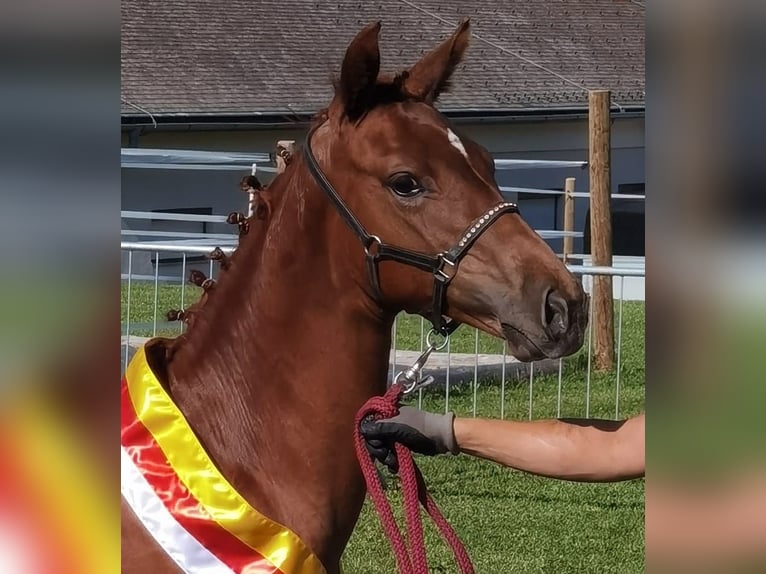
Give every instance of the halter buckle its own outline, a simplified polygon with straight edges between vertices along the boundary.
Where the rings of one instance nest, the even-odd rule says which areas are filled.
[[[439,262],[439,266],[433,271],[436,278],[444,283],[450,282],[454,276],[455,270],[457,263],[446,251],[438,255]],[[450,266],[452,270],[450,274],[445,272],[445,266]]]

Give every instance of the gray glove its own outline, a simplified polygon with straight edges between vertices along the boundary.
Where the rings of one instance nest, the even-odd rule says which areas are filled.
[[[432,413],[405,406],[401,408],[397,416],[389,419],[365,420],[360,425],[361,434],[365,438],[367,450],[375,458],[387,466],[394,472],[398,472],[398,462],[395,455],[394,444],[399,442],[412,451],[426,455],[432,455],[450,453],[455,454],[459,452],[455,439],[453,428],[454,413],[442,414]]]

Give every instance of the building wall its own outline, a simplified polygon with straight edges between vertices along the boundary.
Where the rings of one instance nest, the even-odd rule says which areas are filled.
[[[246,198],[238,189],[239,178],[249,172],[137,169],[122,169],[122,208],[128,210],[149,210],[210,207],[216,215],[246,210]],[[588,129],[587,120],[557,121],[459,125],[460,131],[482,144],[497,158],[565,160],[588,160]],[[156,132],[142,135],[138,144],[144,148],[192,149],[212,151],[272,152],[278,139],[292,139],[301,142],[305,134],[302,130]],[[614,119],[612,134],[612,191],[617,192],[620,184],[644,183],[644,119]],[[496,172],[499,185],[550,189],[563,188],[565,177],[576,177],[576,191],[588,192],[588,170],[577,169],[505,170]],[[556,210],[554,196],[536,198],[508,196],[519,201],[523,216],[534,229],[562,228],[563,219],[563,199]],[[583,198],[576,201],[576,229],[582,232],[589,200]],[[556,251],[561,249],[561,240],[554,240],[549,242]],[[582,241],[576,240],[575,251],[582,252]]]

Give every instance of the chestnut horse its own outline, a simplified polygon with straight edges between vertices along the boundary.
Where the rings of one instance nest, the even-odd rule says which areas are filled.
[[[254,508],[295,532],[317,556],[328,573],[336,573],[363,504],[366,489],[353,448],[353,416],[367,399],[386,391],[393,318],[401,311],[427,316],[444,332],[463,322],[507,341],[511,353],[522,361],[568,356],[582,346],[588,301],[580,285],[542,239],[522,220],[514,205],[503,202],[494,178],[493,159],[483,147],[456,132],[434,106],[467,47],[470,33],[467,19],[453,34],[406,71],[394,76],[379,74],[378,23],[364,28],[348,46],[331,103],[317,118],[306,143],[260,197],[263,204],[195,319],[178,339],[154,339],[145,347],[148,362],[219,470]],[[152,540],[123,500],[123,572],[146,574],[180,571]]]

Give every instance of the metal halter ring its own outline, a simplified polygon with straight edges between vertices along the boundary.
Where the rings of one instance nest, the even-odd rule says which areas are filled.
[[[426,340],[427,346],[432,348],[437,351],[441,351],[443,349],[448,345],[450,337],[449,335],[443,335],[439,333],[435,330],[431,329],[427,335]],[[439,336],[444,338],[443,342],[437,344],[432,341],[432,336]]]
[[[377,255],[373,253],[370,251],[372,247],[377,244],[378,248],[382,245],[382,241],[379,236],[374,235],[370,235],[368,244],[364,246],[364,250],[367,257],[374,257]]]

